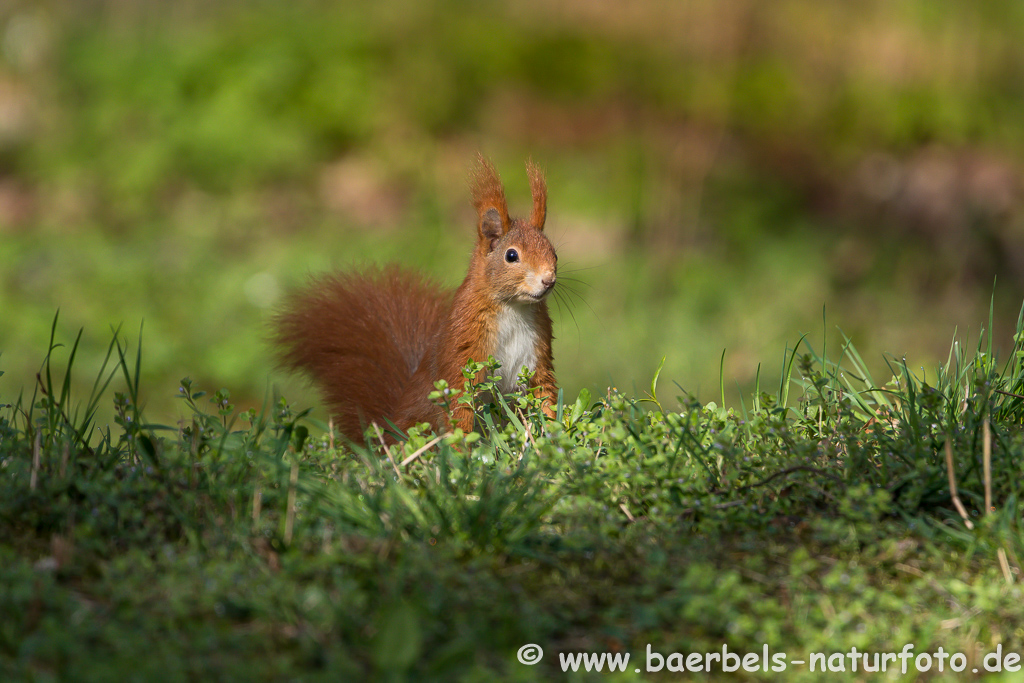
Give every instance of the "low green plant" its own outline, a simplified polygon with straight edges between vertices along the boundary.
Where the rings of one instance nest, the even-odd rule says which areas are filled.
[[[847,339],[840,360],[824,359],[802,337],[787,356],[777,393],[761,392],[739,410],[682,397],[679,411],[662,410],[656,375],[645,400],[610,390],[596,399],[585,389],[571,402],[559,396],[555,419],[546,419],[535,396],[494,394],[499,368],[492,363],[466,367],[467,383],[457,395],[437,386],[434,401],[470,400],[479,413],[479,431],[432,434],[426,425],[414,426],[395,444],[371,427],[364,443],[343,443],[335,431],[273,395],[261,409],[237,413],[225,388],[209,396],[186,377],[177,389],[185,414],[174,426],[148,423],[138,400],[141,357],[115,332],[107,365],[79,411],[68,390],[77,347],[71,346],[59,381],[57,343],[51,343],[34,392],[0,408],[0,671],[8,678],[183,680],[196,677],[408,680],[559,679],[556,652],[655,651],[786,650],[896,649],[899,641],[975,651],[989,642],[1020,649],[1020,482],[1023,331],[1019,322],[1014,353],[1002,368],[981,344],[970,354],[956,341],[947,363],[927,378],[892,359],[893,380],[878,386]],[[514,659],[524,643],[541,643],[549,653],[544,665],[532,670]],[[90,418],[112,384],[115,424],[99,429]],[[963,518],[953,504],[952,478],[969,512]]]

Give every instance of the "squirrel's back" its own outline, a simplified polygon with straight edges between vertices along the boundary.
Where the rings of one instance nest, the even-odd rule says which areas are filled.
[[[435,348],[450,306],[450,294],[422,275],[394,266],[321,276],[305,288],[289,296],[276,319],[274,339],[282,366],[303,372],[318,384],[340,431],[353,440],[361,440],[364,428],[372,422],[385,426],[387,420],[405,428],[406,415],[431,409],[425,398],[432,387],[431,350]]]

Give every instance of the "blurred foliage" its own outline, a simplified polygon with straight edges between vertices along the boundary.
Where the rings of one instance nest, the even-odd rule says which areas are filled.
[[[1024,277],[1024,203],[1020,180],[1024,134],[1024,8],[1009,0],[980,4],[929,1],[841,3],[654,0],[626,5],[575,0],[500,2],[225,2],[51,2],[10,2],[0,9],[0,345],[6,387],[31,386],[54,308],[61,308],[65,332],[85,327],[79,362],[98,367],[107,346],[100,323],[145,329],[152,408],[173,413],[169,390],[183,374],[233,389],[240,405],[258,405],[271,380],[296,391],[296,381],[270,375],[270,354],[262,342],[268,312],[283,288],[300,283],[307,273],[363,260],[401,260],[457,284],[473,231],[464,177],[477,148],[496,158],[514,206],[525,207],[524,159],[531,155],[549,171],[551,233],[582,302],[556,316],[558,377],[572,395],[581,387],[630,386],[653,373],[655,357],[668,356],[663,376],[700,395],[717,393],[722,348],[729,396],[751,386],[761,360],[797,332],[818,328],[823,304],[879,371],[882,351],[909,355],[911,364],[933,365],[943,358],[949,328],[975,329],[986,317],[994,277],[997,320],[1011,319]],[[995,327],[996,344],[1009,348],[1009,326]]]

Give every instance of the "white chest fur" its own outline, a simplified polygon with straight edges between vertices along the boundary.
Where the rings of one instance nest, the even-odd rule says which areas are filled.
[[[536,322],[536,307],[529,304],[523,305],[504,305],[498,315],[496,346],[493,355],[502,364],[499,373],[503,377],[499,384],[502,393],[508,393],[517,389],[516,378],[524,365],[531,371],[536,370],[538,332]]]

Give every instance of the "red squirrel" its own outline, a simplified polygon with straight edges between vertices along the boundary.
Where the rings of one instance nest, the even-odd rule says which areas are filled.
[[[318,386],[340,431],[352,441],[362,441],[364,429],[373,422],[386,431],[389,422],[401,430],[426,421],[439,433],[452,425],[467,432],[473,429],[474,413],[468,405],[458,403],[450,416],[427,399],[436,380],[444,379],[453,390],[464,388],[463,368],[471,360],[482,362],[492,355],[500,362],[500,389],[507,393],[517,389],[517,377],[523,365],[535,372],[528,388],[538,390],[544,412],[553,418],[557,392],[552,359],[552,324],[546,300],[557,282],[557,254],[543,231],[546,217],[546,181],[537,165],[526,163],[533,202],[530,220],[510,219],[501,181],[492,163],[480,155],[472,177],[472,202],[478,214],[476,242],[465,279],[454,292],[447,291],[421,275],[395,265],[316,277],[305,289],[290,294],[275,320],[273,337],[282,366],[306,373]]]

